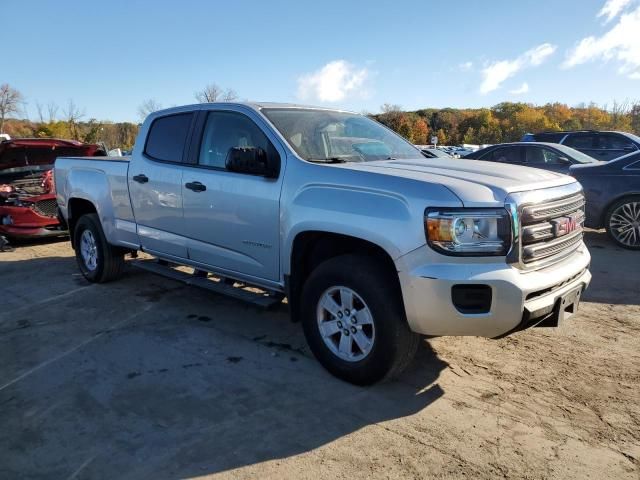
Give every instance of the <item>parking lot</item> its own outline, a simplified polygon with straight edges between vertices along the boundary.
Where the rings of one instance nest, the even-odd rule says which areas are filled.
[[[217,474],[228,478],[420,478],[424,477],[637,478],[640,474],[640,260],[637,253],[615,248],[601,232],[588,232],[586,239],[592,253],[593,282],[582,303],[580,313],[560,330],[533,329],[499,340],[476,338],[438,338],[425,340],[412,367],[398,381],[367,388],[354,387],[330,376],[309,354],[299,325],[290,323],[285,306],[270,312],[130,268],[122,281],[103,285],[88,284],[78,271],[68,242],[52,241],[18,245],[14,253],[0,253],[0,478],[199,478]]]

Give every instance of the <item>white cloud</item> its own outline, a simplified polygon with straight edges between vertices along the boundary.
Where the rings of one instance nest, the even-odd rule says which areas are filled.
[[[548,43],[544,43],[527,51],[513,60],[502,60],[491,63],[482,70],[482,74],[483,80],[480,87],[480,93],[486,94],[498,89],[504,81],[513,76],[523,69],[540,65],[551,55],[556,51],[556,46]]]
[[[529,90],[529,86],[527,82],[524,82],[521,86],[517,88],[510,91],[509,92],[510,94],[515,95],[520,95],[528,92]]]
[[[461,71],[469,71],[473,69],[473,62],[469,61],[461,63],[458,66]]]
[[[605,16],[605,23],[610,22],[630,4],[635,0],[607,0],[602,8],[599,12],[597,16],[600,17]]]
[[[600,37],[591,36],[583,39],[577,44],[575,48],[568,52],[566,60],[563,64],[563,68],[569,68],[592,61],[599,60],[604,61],[617,60],[620,64],[618,72],[634,79],[640,79],[640,6],[631,12],[621,15],[618,21],[610,30]]]
[[[369,72],[367,68],[359,68],[343,60],[336,60],[328,63],[318,70],[314,72],[300,76],[298,79],[298,86],[297,97],[303,100],[314,100],[322,102],[337,102],[345,100],[348,96],[355,95],[362,96],[365,83],[369,76]]]

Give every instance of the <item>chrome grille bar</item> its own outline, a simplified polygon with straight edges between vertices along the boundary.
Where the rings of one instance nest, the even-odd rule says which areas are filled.
[[[506,207],[511,212],[514,244],[507,257],[509,262],[524,270],[541,268],[557,262],[571,255],[580,246],[583,236],[584,212],[585,202],[580,183],[574,182],[562,186],[524,192],[513,193],[507,198]]]
[[[583,209],[585,203],[583,194],[579,194],[571,197],[539,205],[524,206],[522,213],[522,219],[523,223],[533,222],[532,221],[562,216]]]

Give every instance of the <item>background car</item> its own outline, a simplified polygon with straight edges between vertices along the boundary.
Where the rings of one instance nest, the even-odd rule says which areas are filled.
[[[66,234],[66,227],[62,226],[59,220],[52,171],[55,160],[58,156],[93,156],[105,154],[102,146],[95,144],[86,144],[72,140],[50,139],[13,139],[0,142],[0,234],[10,238],[56,236]]]
[[[521,140],[525,142],[545,142],[562,144],[582,152],[598,160],[607,161],[615,159],[632,152],[640,150],[640,137],[629,133],[617,131],[595,131],[585,130],[581,131],[543,132],[534,134],[530,133],[525,134]]]
[[[420,148],[421,151],[425,157],[430,158],[441,158],[452,159],[453,157],[449,154],[444,151],[441,150],[436,148]]]
[[[640,250],[640,152],[635,152],[610,162],[602,162],[590,164],[577,165],[570,167],[570,174],[582,184],[586,200],[586,217],[585,226],[592,228],[605,228],[610,236],[619,246],[629,249]]]
[[[571,165],[582,164],[601,163],[578,151],[560,144],[537,142],[516,142],[494,145],[471,153],[462,158],[514,164],[544,169],[567,174]]]

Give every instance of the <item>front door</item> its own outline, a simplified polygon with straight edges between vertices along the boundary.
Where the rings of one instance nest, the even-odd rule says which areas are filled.
[[[143,250],[160,253],[187,259],[187,248],[184,236],[184,226],[182,190],[183,159],[186,155],[187,144],[194,113],[189,112],[169,115],[155,119],[150,126],[145,147],[143,152],[136,151],[130,163],[128,182],[132,205],[140,242]]]
[[[185,222],[185,235],[188,239],[189,258],[219,270],[275,281],[279,280],[279,206],[282,183],[282,172],[278,179],[270,179],[260,176],[230,172],[225,167],[226,155],[232,147],[260,147],[285,159],[284,153],[277,141],[257,114],[249,112],[245,114],[222,109],[208,112],[204,125],[195,166],[185,166],[183,177],[183,195]]]

